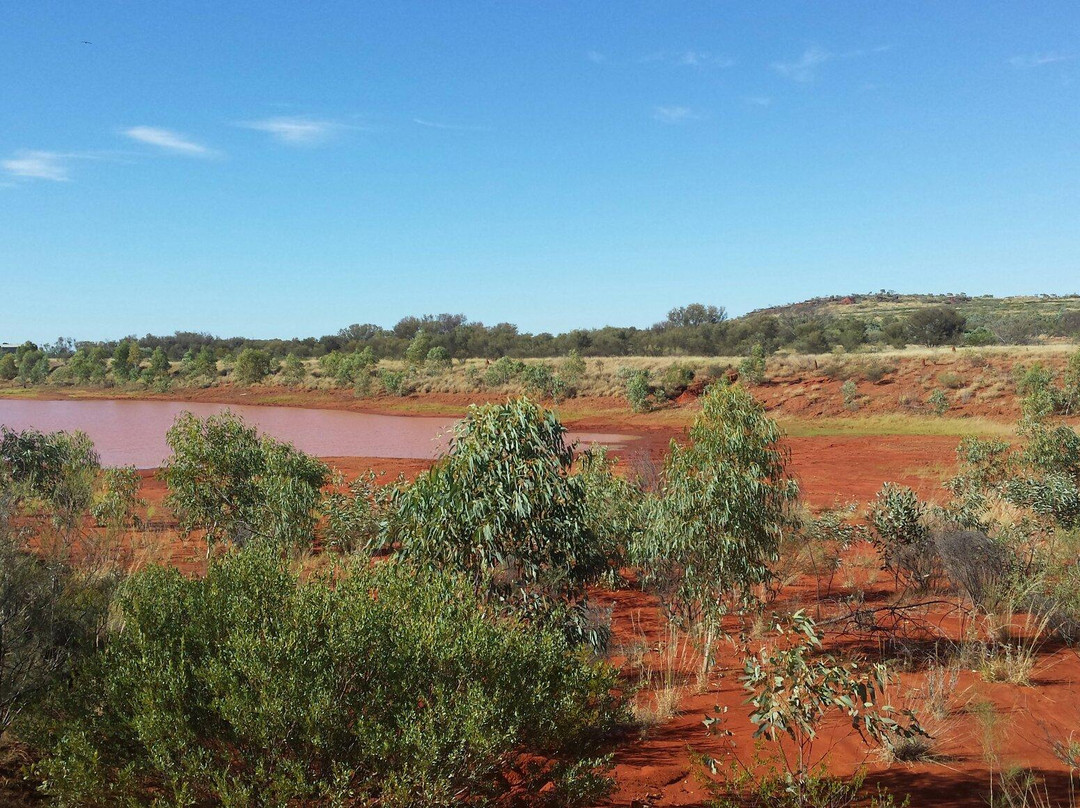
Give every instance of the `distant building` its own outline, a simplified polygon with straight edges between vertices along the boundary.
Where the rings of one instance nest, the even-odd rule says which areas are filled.
[[[14,344],[8,343],[0,343],[0,355],[11,353],[15,353],[19,346]]]

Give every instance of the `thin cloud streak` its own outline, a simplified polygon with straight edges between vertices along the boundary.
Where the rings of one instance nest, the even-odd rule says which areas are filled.
[[[775,62],[771,65],[777,73],[796,82],[807,83],[815,80],[817,68],[834,58],[833,54],[817,46],[813,46],[805,50],[799,59],[791,62]]]
[[[423,127],[448,131],[471,132],[479,132],[488,131],[486,127],[445,123],[422,118],[412,118],[413,123]]]
[[[666,124],[680,124],[699,119],[701,116],[691,108],[683,106],[659,106],[654,108],[652,117],[656,120]]]
[[[871,48],[864,48],[838,53],[834,53],[817,46],[808,47],[797,60],[786,62],[773,62],[771,66],[780,75],[800,83],[807,83],[812,82],[816,79],[818,68],[834,59],[856,59],[887,52],[893,49],[893,45],[882,45]]]
[[[1009,63],[1014,67],[1019,68],[1034,68],[1046,65],[1071,61],[1077,59],[1077,54],[1063,54],[1056,52],[1048,52],[1029,55],[1021,55],[1015,56],[1009,59]]]
[[[644,64],[653,63],[661,63],[674,66],[689,67],[707,67],[728,68],[735,65],[735,60],[729,57],[708,52],[690,49],[678,51],[657,51],[641,57],[638,61]]]
[[[19,150],[13,157],[0,161],[0,166],[11,176],[26,179],[37,179],[58,182],[65,182],[70,180],[69,169],[66,162],[70,155],[53,152],[36,150]]]
[[[287,117],[283,116],[239,123],[238,126],[270,134],[276,140],[287,145],[298,146],[316,145],[328,141],[341,130],[349,127],[334,121],[301,117]]]
[[[189,139],[182,134],[163,128],[147,126],[136,126],[124,130],[123,134],[130,139],[168,151],[189,156],[205,157],[212,156],[217,153],[205,146]]]

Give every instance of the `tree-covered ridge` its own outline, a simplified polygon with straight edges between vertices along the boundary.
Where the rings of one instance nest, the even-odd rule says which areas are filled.
[[[204,362],[240,357],[245,350],[256,350],[280,360],[291,354],[302,359],[370,351],[370,359],[404,359],[421,364],[433,350],[440,359],[548,358],[576,352],[582,356],[744,356],[759,344],[768,352],[785,349],[803,353],[825,353],[839,346],[851,351],[862,346],[902,347],[907,344],[1026,344],[1046,337],[1073,338],[1080,336],[1080,296],[972,297],[962,294],[934,295],[905,295],[884,291],[819,298],[730,318],[723,307],[696,303],[671,309],[665,318],[648,327],[618,326],[574,329],[561,334],[524,332],[511,322],[489,325],[450,313],[404,317],[390,328],[374,324],[354,324],[325,336],[285,339],[224,338],[201,332],[180,332],[99,342],[64,339],[40,347],[29,342],[0,358],[0,380],[38,380],[48,369],[41,359],[78,357],[76,375],[91,380],[110,362],[122,371],[138,359],[152,359],[158,368],[166,361]],[[257,373],[261,357],[248,355],[244,362]],[[424,356],[411,355],[422,348]]]

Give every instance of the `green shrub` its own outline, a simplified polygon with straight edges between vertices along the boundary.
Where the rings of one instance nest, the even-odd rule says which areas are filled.
[[[425,371],[430,375],[437,375],[447,371],[451,368],[452,360],[447,349],[441,346],[435,346],[428,351],[425,361]]]
[[[856,383],[852,379],[848,379],[841,387],[841,392],[845,408],[850,411],[858,410],[858,392]]]
[[[791,522],[799,488],[786,474],[787,452],[779,445],[780,430],[743,386],[718,383],[708,387],[701,410],[689,432],[690,441],[685,447],[673,442],[666,464],[661,494],[651,511],[648,527],[633,548],[632,559],[642,568],[641,583],[658,592],[671,618],[692,626],[702,620],[707,628],[714,626],[730,604],[742,605],[753,599],[755,591],[770,578],[769,564],[776,559],[780,535]]]
[[[764,382],[766,377],[766,369],[765,350],[761,344],[755,344],[748,356],[741,361],[738,367],[739,378],[750,384],[760,384]]]
[[[105,469],[101,483],[101,490],[97,500],[90,510],[98,525],[119,531],[129,526],[139,527],[138,508],[146,504],[138,497],[141,486],[141,479],[137,469],[131,465],[126,467],[112,467]]]
[[[294,353],[289,353],[286,357],[280,370],[280,377],[283,384],[290,386],[299,386],[303,384],[307,377],[307,370],[303,361]]]
[[[160,472],[168,488],[165,503],[174,511],[183,530],[204,530],[208,548],[219,542],[245,543],[253,538],[291,547],[308,546],[314,537],[322,487],[329,481],[329,469],[320,461],[267,436],[259,437],[254,427],[247,426],[241,418],[228,411],[201,419],[190,413],[180,414],[166,435],[173,453]]]
[[[956,390],[964,387],[964,380],[958,373],[951,371],[944,371],[938,374],[938,380],[941,385],[947,389]]]
[[[9,501],[0,503],[0,735],[43,696],[53,684],[64,679],[78,660],[93,651],[96,638],[106,615],[114,582],[112,578],[82,575],[61,562],[41,558],[23,549],[11,525]],[[0,491],[0,500],[6,499]]]
[[[909,583],[920,589],[928,588],[938,567],[938,560],[929,529],[925,523],[926,507],[911,489],[891,483],[885,483],[870,507],[870,522],[874,532],[875,543],[881,548],[885,565],[898,576],[904,576]]]
[[[637,370],[626,368],[621,368],[618,375],[624,380],[626,396],[633,412],[647,412],[651,406],[652,387],[650,383],[650,373],[647,369]]]
[[[666,368],[660,379],[660,387],[665,397],[669,399],[675,399],[683,393],[694,379],[695,374],[693,369],[685,364],[674,363]]]
[[[949,408],[949,403],[947,395],[941,389],[935,389],[928,397],[927,402],[931,409],[936,415],[941,416],[945,414]]]
[[[233,376],[236,381],[242,384],[255,384],[264,380],[272,371],[272,360],[269,354],[263,351],[250,348],[245,348],[238,356],[233,371]]]
[[[496,387],[508,384],[521,375],[526,367],[524,363],[504,356],[499,359],[486,368],[483,378],[485,386]]]
[[[411,377],[407,371],[397,371],[384,368],[380,370],[378,375],[380,383],[387,394],[399,396],[407,396],[416,389]]]
[[[9,353],[0,357],[0,380],[7,381],[12,381],[18,376],[18,366],[14,354]]]
[[[150,568],[130,578],[117,604],[124,629],[111,634],[103,650],[79,669],[70,691],[59,696],[27,735],[44,753],[36,772],[57,805],[378,805],[382,808],[505,804],[513,793],[540,795],[550,805],[589,805],[603,797],[611,783],[600,771],[599,742],[616,718],[614,671],[604,663],[588,663],[572,653],[558,633],[490,617],[467,585],[453,577],[416,572],[400,564],[356,564],[333,577],[302,580],[270,548],[251,548],[214,563],[204,578],[187,578],[172,568]]]
[[[397,517],[392,521],[389,539],[400,544],[400,555],[419,564],[464,573],[483,597],[516,613],[544,619],[585,601],[585,585],[602,574],[608,567],[607,553],[591,529],[585,483],[572,473],[573,451],[565,442],[565,430],[554,414],[523,398],[505,403],[471,407],[466,418],[459,423],[449,453],[400,494]]]

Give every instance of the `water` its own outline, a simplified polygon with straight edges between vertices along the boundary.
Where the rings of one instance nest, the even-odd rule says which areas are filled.
[[[15,431],[33,428],[44,432],[82,430],[92,438],[104,465],[133,465],[139,468],[158,468],[170,453],[164,436],[178,414],[186,410],[203,417],[229,409],[263,433],[290,443],[303,452],[321,457],[435,458],[446,450],[455,419],[446,417],[411,417],[315,409],[161,401],[105,400],[52,400],[0,400],[0,423]],[[570,439],[585,445],[598,444],[620,449],[635,437],[616,434],[570,432]]]

